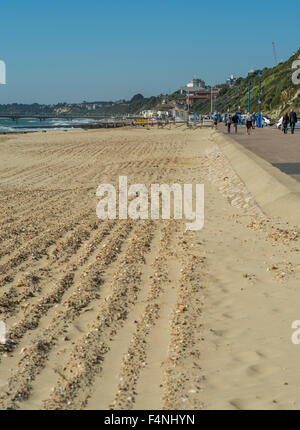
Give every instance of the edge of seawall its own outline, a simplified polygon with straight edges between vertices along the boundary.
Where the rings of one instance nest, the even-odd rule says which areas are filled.
[[[230,161],[233,168],[243,181],[265,214],[271,216],[279,216],[285,221],[300,226],[300,183],[279,170],[263,159],[242,146],[231,138],[218,131],[213,131],[212,135],[213,139],[218,145],[223,153]]]

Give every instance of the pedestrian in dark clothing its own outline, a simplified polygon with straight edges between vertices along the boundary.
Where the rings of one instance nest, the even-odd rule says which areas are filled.
[[[239,116],[235,113],[232,117],[232,122],[234,126],[235,132],[236,134],[237,132],[237,128],[239,121]]]
[[[252,129],[253,121],[252,123],[252,118],[249,112],[248,112],[245,119],[247,134],[250,135],[250,130]]]
[[[231,129],[232,118],[230,114],[228,114],[226,118],[226,122],[228,134],[229,133],[230,135]]]
[[[214,123],[215,130],[216,128],[217,130],[218,122],[218,117],[216,114],[213,119]]]
[[[291,109],[289,116],[289,121],[291,130],[291,134],[294,134],[295,126],[297,122],[297,114],[292,110]]]
[[[289,114],[287,113],[286,112],[283,116],[282,123],[282,127],[284,134],[287,134],[287,131],[290,120],[289,119]]]

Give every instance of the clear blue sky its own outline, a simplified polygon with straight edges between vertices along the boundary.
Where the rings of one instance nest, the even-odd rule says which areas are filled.
[[[146,96],[173,91],[195,76],[202,78],[209,84],[222,83],[230,73],[243,76],[251,69],[273,66],[272,41],[276,42],[278,60],[287,59],[299,46],[300,1],[285,2],[275,0],[225,1],[132,0],[103,1],[99,0],[57,0],[47,1],[27,0],[14,2],[6,2],[1,5],[0,44],[0,58],[7,63],[7,86],[0,86],[0,103],[18,102],[23,103],[55,103],[61,101],[74,102],[86,100],[114,100],[118,98],[129,98],[139,91]]]

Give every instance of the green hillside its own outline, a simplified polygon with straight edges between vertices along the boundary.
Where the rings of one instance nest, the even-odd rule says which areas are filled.
[[[104,115],[134,114],[139,112],[144,109],[150,109],[160,104],[163,98],[163,95],[146,98],[142,94],[137,94],[129,100],[119,104],[112,102],[100,102],[101,106],[98,106],[96,101],[95,103],[97,107],[93,110],[87,110],[85,106],[81,103],[67,104],[69,103],[59,103],[55,105],[41,105],[37,103],[30,104],[20,104],[16,103],[10,104],[0,104],[0,115],[14,114],[23,115],[38,115],[57,114],[82,115],[86,116],[93,115]]]
[[[300,48],[290,59],[272,68],[264,68],[262,71],[262,87],[261,92],[262,108],[262,112],[276,117],[292,107],[300,114],[300,85],[294,85],[292,81],[292,74],[295,70],[292,69],[292,62],[300,58]],[[248,109],[248,87],[249,79],[251,82],[251,112],[258,112],[258,90],[259,84],[258,71],[255,71],[245,78],[239,78],[234,87],[230,88],[226,85],[220,86],[221,90],[219,96],[219,112],[226,112],[228,105],[228,93],[230,101],[230,111],[234,111],[238,109],[238,86],[241,90],[241,111],[245,113]],[[199,103],[193,108],[198,112],[202,111],[207,114],[210,110],[210,100],[205,103]]]

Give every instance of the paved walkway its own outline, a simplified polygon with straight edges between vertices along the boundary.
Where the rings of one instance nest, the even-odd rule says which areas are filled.
[[[300,132],[296,131],[294,135],[289,134],[285,135],[274,127],[265,127],[261,129],[252,130],[251,136],[248,136],[244,126],[238,128],[238,134],[231,133],[231,136],[239,143],[259,156],[263,158],[285,173],[291,176],[300,182]],[[221,124],[218,129],[225,133],[226,131],[225,127]]]

